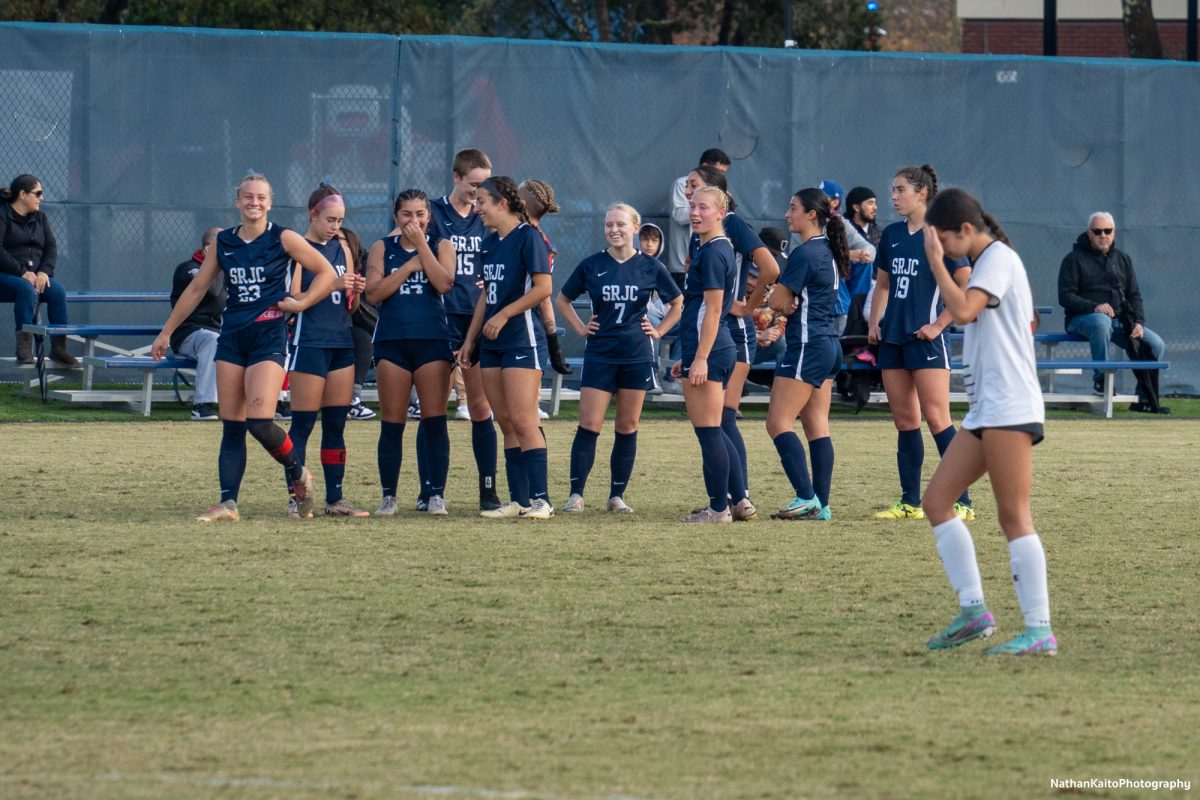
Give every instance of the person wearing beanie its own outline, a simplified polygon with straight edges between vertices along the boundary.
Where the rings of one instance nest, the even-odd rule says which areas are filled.
[[[873,245],[877,246],[881,237],[882,230],[877,223],[877,197],[874,191],[865,186],[857,186],[850,190],[846,197],[844,209],[844,216],[853,224],[857,231]]]
[[[829,197],[833,215],[839,218],[846,234],[853,281],[853,271],[857,266],[862,273],[861,265],[873,264],[876,252],[875,245],[868,241],[842,213],[843,209],[842,202],[844,191],[840,183],[831,179],[825,179],[816,187]],[[845,330],[851,296],[844,281],[839,290],[836,308],[836,328],[839,335]]]

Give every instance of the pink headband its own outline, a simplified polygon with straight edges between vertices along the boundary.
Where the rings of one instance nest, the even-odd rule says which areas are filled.
[[[316,213],[335,205],[344,207],[344,201],[341,195],[337,194],[333,194],[324,198],[313,207],[312,212]]]

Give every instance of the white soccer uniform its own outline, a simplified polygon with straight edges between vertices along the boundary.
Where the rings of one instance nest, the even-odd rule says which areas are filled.
[[[1037,374],[1032,325],[1034,309],[1026,271],[1018,254],[1002,242],[995,241],[985,249],[976,262],[967,288],[981,289],[990,296],[987,306],[979,314],[976,320],[965,327],[963,360],[965,385],[968,393],[969,410],[962,424],[963,428],[973,430],[1044,422],[1044,402]]]

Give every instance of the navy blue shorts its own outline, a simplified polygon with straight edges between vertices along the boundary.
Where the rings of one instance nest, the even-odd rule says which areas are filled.
[[[1040,423],[1015,424],[1014,425],[996,426],[974,429],[962,428],[982,441],[984,431],[989,429],[996,430],[1013,430],[1027,433],[1031,435],[1032,439],[1032,445],[1036,446],[1044,440],[1044,425]]]
[[[756,336],[753,319],[747,318],[741,318],[730,315],[725,318],[725,322],[735,346],[735,359],[737,363],[753,364],[757,349]]]
[[[614,394],[618,389],[639,390],[649,390],[657,386],[655,379],[655,366],[653,362],[628,363],[612,363],[595,360],[590,360],[585,357],[583,365],[580,386],[599,390]]]
[[[462,346],[473,319],[473,315],[465,315],[461,314],[447,313],[446,316],[451,338],[449,343],[452,351],[458,351]]]
[[[309,374],[324,378],[331,373],[355,365],[355,351],[353,347],[345,348],[326,348],[301,345],[292,347],[289,353],[287,364],[288,371]]]
[[[820,336],[787,350],[777,364],[775,376],[806,382],[818,388],[828,379],[835,377],[842,367],[842,351],[838,336]]]
[[[437,361],[453,362],[454,358],[449,341],[442,339],[406,339],[374,342],[374,358],[376,363],[385,360],[409,372],[414,372],[426,364]]]
[[[901,345],[884,342],[880,342],[877,363],[878,369],[902,369],[906,370],[931,369],[950,369],[950,351],[945,336],[941,335],[937,339],[930,341],[914,340]]]
[[[527,345],[523,346],[510,346],[504,349],[489,349],[490,341],[484,340],[477,365],[481,368],[519,368],[545,370],[549,363],[549,353],[545,342],[540,342],[536,347]]]
[[[218,339],[217,349],[214,360],[228,362],[244,367],[268,361],[284,366],[287,359],[287,328],[283,317],[276,319],[252,323],[234,332],[221,332]]]
[[[723,386],[727,384],[731,375],[733,367],[736,362],[735,349],[727,347],[710,353],[708,360],[708,380],[714,382],[720,382]],[[681,371],[684,379],[688,379],[691,362],[696,357],[694,353],[684,353],[681,359]]]

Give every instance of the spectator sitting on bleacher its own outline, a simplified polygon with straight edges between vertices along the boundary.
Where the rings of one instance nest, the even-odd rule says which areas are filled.
[[[1089,340],[1092,360],[1108,360],[1109,341],[1128,349],[1130,339],[1142,338],[1152,352],[1155,360],[1161,360],[1166,346],[1160,336],[1144,326],[1145,318],[1142,298],[1130,256],[1115,247],[1116,226],[1110,212],[1095,212],[1089,218],[1087,230],[1078,237],[1071,252],[1062,260],[1058,281],[1059,304],[1065,309],[1065,331]],[[1101,371],[1093,371],[1093,391],[1103,395],[1103,377]],[[1143,411],[1150,399],[1143,396],[1130,410]]]
[[[214,360],[226,297],[223,276],[218,275],[194,311],[171,335],[170,346],[178,355],[195,359],[197,363],[191,420],[218,420],[216,373]],[[221,229],[214,227],[206,230],[202,238],[202,245],[191,258],[175,267],[170,301],[172,308],[197,273],[209,248],[213,245]]]
[[[57,245],[46,214],[40,210],[43,199],[42,183],[34,175],[22,174],[13,179],[9,187],[0,191],[0,279],[0,302],[13,302],[16,327],[16,360],[19,365],[34,363],[32,334],[23,330],[23,326],[34,322],[35,311],[39,303],[47,303],[50,324],[68,324],[65,287],[53,278],[57,257]],[[64,367],[77,367],[78,362],[67,349],[65,336],[52,336],[50,358]]]

